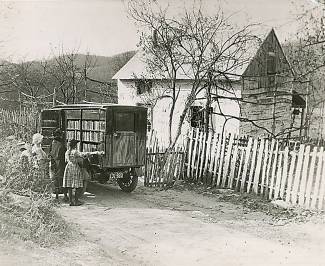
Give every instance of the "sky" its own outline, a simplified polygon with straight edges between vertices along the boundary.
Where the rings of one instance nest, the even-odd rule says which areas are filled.
[[[44,0],[34,1],[23,0],[19,1],[0,1],[0,58],[16,61],[49,58],[56,54],[62,47],[66,51],[77,50],[81,53],[87,53],[108,56],[137,48],[138,38],[137,29],[132,20],[128,18],[126,10],[126,0]],[[239,24],[245,21],[262,23],[263,27],[268,28],[274,27],[279,37],[280,41],[284,41],[289,35],[297,31],[297,13],[301,13],[304,8],[314,8],[318,6],[316,0],[222,0],[222,6],[226,13],[236,14],[231,18]],[[204,8],[213,13],[218,9],[219,2],[215,0],[202,0]],[[184,5],[189,5],[190,1],[168,0],[170,9],[181,10]],[[162,4],[166,4],[167,0],[157,0]]]

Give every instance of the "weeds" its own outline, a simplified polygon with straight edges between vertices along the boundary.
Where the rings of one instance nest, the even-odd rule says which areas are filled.
[[[0,185],[0,222],[1,220],[0,234],[7,237],[14,236],[24,240],[31,240],[43,246],[46,246],[62,242],[69,237],[70,228],[66,223],[63,218],[58,215],[54,209],[55,203],[52,198],[52,190],[51,182],[45,169],[36,169],[30,164],[21,164],[19,158],[19,153],[17,149],[17,140],[13,138],[7,138],[0,143],[0,173],[2,177],[2,181]]]

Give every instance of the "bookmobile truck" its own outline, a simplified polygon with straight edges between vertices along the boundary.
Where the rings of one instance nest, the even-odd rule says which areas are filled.
[[[147,108],[138,106],[126,106],[114,104],[101,104],[76,104],[56,106],[50,109],[43,110],[41,114],[41,132],[44,137],[43,143],[43,147],[46,152],[49,150],[52,139],[52,133],[57,128],[62,130],[65,143],[72,139],[79,140],[78,147],[79,151],[104,151],[104,156],[93,155],[89,158],[92,180],[96,180],[102,183],[113,177],[117,179],[117,183],[123,191],[130,192],[134,190],[138,182],[138,169],[145,165],[146,147],[147,117]]]

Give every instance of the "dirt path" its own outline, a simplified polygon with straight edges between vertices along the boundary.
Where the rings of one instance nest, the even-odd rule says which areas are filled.
[[[20,262],[25,261],[29,265],[183,265],[324,265],[325,257],[325,227],[323,223],[312,221],[305,223],[293,223],[285,224],[281,221],[274,221],[270,216],[260,212],[253,212],[239,205],[218,201],[214,196],[207,194],[197,194],[191,191],[177,191],[173,190],[161,191],[140,186],[131,194],[121,192],[117,187],[94,185],[90,188],[97,198],[86,198],[86,204],[80,207],[71,207],[64,205],[58,210],[68,221],[79,227],[83,235],[75,237],[79,241],[73,241],[64,247],[57,247],[50,249],[39,249],[31,245],[31,247],[0,249],[1,265],[24,265]],[[12,261],[12,253],[19,254],[20,260]],[[3,260],[8,252],[8,261]]]

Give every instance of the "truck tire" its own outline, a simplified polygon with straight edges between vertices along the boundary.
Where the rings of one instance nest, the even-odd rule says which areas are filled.
[[[136,188],[138,181],[138,177],[135,170],[133,169],[131,169],[127,172],[123,173],[123,178],[117,179],[117,182],[122,191],[130,193],[131,192]]]

